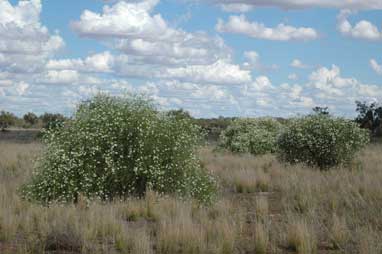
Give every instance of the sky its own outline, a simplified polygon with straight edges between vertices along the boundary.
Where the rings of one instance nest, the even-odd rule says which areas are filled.
[[[105,93],[118,96],[129,93],[143,94],[154,101],[158,108],[165,110],[183,108],[196,117],[240,116],[244,117],[275,116],[287,117],[309,113],[314,106],[327,107],[334,114],[346,117],[355,116],[355,101],[382,102],[382,1],[378,0],[143,0],[95,0],[59,1],[37,0],[0,0],[0,109],[22,115],[28,112],[39,114],[46,112],[58,112],[71,116],[79,103],[99,93]]]

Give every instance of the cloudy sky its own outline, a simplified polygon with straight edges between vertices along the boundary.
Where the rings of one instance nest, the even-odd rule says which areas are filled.
[[[45,112],[59,112],[70,115],[80,101],[100,92],[105,92],[116,95],[128,92],[145,94],[156,102],[162,109],[184,108],[197,117],[238,116],[285,116],[308,113],[313,106],[328,106],[331,112],[349,117],[354,115],[355,100],[370,101],[382,101],[382,0],[135,0],[113,1],[89,0],[67,1],[30,0],[26,1],[0,0],[0,110],[7,110],[20,115],[32,111],[39,114]]]

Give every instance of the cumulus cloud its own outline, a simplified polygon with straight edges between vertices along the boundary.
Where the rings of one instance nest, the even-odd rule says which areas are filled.
[[[273,87],[271,82],[268,77],[264,76],[260,76],[255,79],[255,81],[250,86],[250,88],[254,89],[256,91],[264,91],[275,88]]]
[[[2,96],[21,96],[25,95],[28,91],[31,85],[23,81],[17,82],[11,81],[11,84],[8,84],[6,87],[2,87],[0,84],[0,95],[2,92]]]
[[[357,23],[353,26],[349,21],[348,18],[353,12],[349,10],[343,10],[338,14],[337,19],[337,28],[339,32],[345,36],[348,36],[353,38],[360,39],[375,41],[380,40],[382,39],[382,33],[375,25],[368,21],[364,20],[362,20]]]
[[[290,64],[291,67],[303,69],[310,68],[308,65],[304,64],[301,60],[297,59],[294,59]]]
[[[172,37],[181,36],[181,32],[171,28],[170,29],[159,13],[151,17],[150,13],[155,6],[160,1],[156,0],[148,0],[140,2],[130,2],[120,1],[111,7],[107,5],[103,7],[103,13],[101,14],[86,10],[82,13],[79,21],[72,22],[71,26],[80,36],[99,38],[105,37],[128,38],[135,38],[158,39],[168,39]]]
[[[284,9],[296,9],[319,8],[332,8],[341,9],[364,10],[382,10],[382,2],[379,0],[354,0],[350,1],[340,0],[281,0],[220,0],[198,0],[201,2],[205,2],[217,4],[227,4],[225,5],[233,4],[238,5],[242,4],[255,7],[255,8],[264,7],[276,7]]]
[[[297,80],[298,79],[298,75],[294,73],[292,73],[288,75],[288,79],[291,80]]]
[[[318,39],[318,34],[313,28],[303,27],[299,27],[299,28],[287,25],[282,23],[277,26],[273,28],[266,27],[263,23],[253,22],[248,21],[244,15],[239,16],[230,16],[228,21],[226,23],[221,19],[219,19],[215,29],[219,32],[224,32],[229,33],[242,34],[253,38],[271,40],[281,41],[300,40],[304,41]]]
[[[44,73],[37,78],[36,81],[38,83],[54,85],[70,85],[91,84],[100,84],[103,82],[99,78],[89,75],[82,74],[75,70],[49,70]]]
[[[86,72],[95,72],[106,73],[111,71],[114,65],[114,56],[108,51],[100,53],[94,54],[89,56],[84,59],[69,59],[51,60],[47,62],[46,68],[52,70],[74,70]]]
[[[370,65],[371,67],[377,74],[382,75],[382,65],[379,64],[375,59],[371,59],[370,61]]]
[[[240,69],[240,66],[228,63],[220,60],[209,66],[201,65],[193,65],[185,67],[175,68],[170,68],[166,70],[167,71],[159,76],[162,78],[168,78],[173,79],[175,78],[184,81],[199,83],[219,84],[230,85],[237,85],[249,82],[251,81],[251,76],[249,71]]]
[[[80,20],[72,23],[72,27],[80,36],[97,39],[103,41],[109,46],[126,54],[136,56],[141,62],[171,65],[184,64],[210,64],[221,58],[229,58],[229,49],[219,37],[212,37],[203,32],[188,33],[182,30],[173,28],[167,24],[160,14],[152,14],[155,5],[160,1],[152,0],[145,0],[140,2],[130,2],[122,1],[118,2],[112,6],[105,6],[101,14],[92,12],[87,10],[82,13]]]
[[[239,4],[235,3],[231,3],[229,4],[221,4],[221,9],[226,12],[248,12],[254,9],[253,5],[240,3]]]
[[[360,82],[354,78],[345,78],[341,76],[341,71],[339,67],[334,65],[330,68],[322,67],[315,71],[310,75],[310,80],[309,87],[314,89],[314,93],[316,97],[324,101],[335,103],[335,102],[340,105],[348,105],[361,98],[368,100],[382,100],[382,90],[380,86],[369,84],[364,84]]]
[[[40,0],[20,1],[14,6],[6,0],[2,0],[0,4],[0,66],[3,70],[7,70],[15,72],[33,72],[42,66],[47,58],[64,46],[64,40],[58,35],[51,35],[46,27],[41,25],[40,20],[40,15],[42,6]]]
[[[241,108],[248,114],[255,114],[261,112],[278,112],[279,115],[284,115],[310,112],[311,108],[317,105],[328,105],[333,112],[340,114],[352,115],[354,111],[354,102],[357,100],[378,101],[382,101],[382,88],[377,85],[363,83],[354,78],[347,78],[342,76],[340,68],[334,65],[329,68],[325,67],[321,67],[313,71],[309,76],[307,82],[301,84],[297,83],[291,84],[285,83],[278,85],[273,84],[267,76],[260,76],[254,79],[255,81],[245,86],[242,92],[242,97],[237,99],[241,104]],[[257,104],[255,108],[251,103]],[[254,108],[251,111],[250,107]]]
[[[275,70],[279,68],[279,66],[275,64],[270,65],[266,65],[261,62],[260,55],[255,51],[245,51],[244,53],[244,57],[246,61],[242,64],[242,68],[246,70],[251,70],[255,69],[259,71],[262,71]]]

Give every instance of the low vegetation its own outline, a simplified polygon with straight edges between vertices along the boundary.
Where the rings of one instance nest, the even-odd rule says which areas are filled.
[[[260,155],[268,153],[272,153],[276,151],[276,141],[278,135],[282,129],[282,125],[276,120],[269,118],[262,118],[258,119],[237,119],[233,121],[231,125],[229,125],[227,129],[223,131],[220,137],[220,147],[227,149],[232,152],[239,153],[249,153],[255,155]]]
[[[220,188],[215,202],[206,207],[191,199],[182,199],[172,196],[164,196],[150,191],[142,198],[132,197],[125,200],[103,201],[93,201],[80,197],[76,204],[41,206],[21,199],[18,193],[19,186],[30,179],[32,175],[34,160],[45,148],[39,143],[25,144],[0,143],[0,253],[171,253],[373,253],[382,253],[382,221],[380,215],[382,207],[382,191],[379,185],[382,180],[381,145],[370,145],[361,153],[356,156],[359,166],[355,167],[351,165],[328,171],[318,171],[301,164],[289,165],[282,164],[272,155],[256,156],[233,154],[226,152],[216,152],[207,146],[198,152],[205,167],[211,171],[218,181]],[[237,185],[252,185],[251,192],[241,192]],[[246,169],[247,178],[238,178],[234,175]]]
[[[282,160],[292,163],[305,163],[312,166],[316,166],[321,169],[325,169],[346,163],[350,163],[353,159],[356,153],[366,145],[369,141],[369,134],[366,130],[359,128],[357,124],[351,121],[322,114],[311,115],[300,118],[294,119],[288,124],[288,128],[279,136],[277,144],[279,156]]]
[[[209,128],[195,125],[196,120],[183,110],[160,112],[148,101],[136,96],[114,97],[101,95],[80,104],[73,118],[65,119],[57,115],[45,115],[47,124],[43,132],[43,143],[20,144],[0,141],[0,253],[93,253],[160,253],[196,254],[263,253],[382,253],[382,220],[380,214],[382,207],[382,190],[379,186],[382,179],[382,145],[377,143],[368,144],[369,137],[376,135],[380,117],[378,108],[374,105],[356,108],[364,120],[360,126],[355,122],[331,116],[326,108],[314,108],[315,114],[286,121],[278,121],[271,119],[219,119],[216,123],[222,124],[214,134],[221,132],[220,149],[213,145],[202,145],[201,134]],[[30,113],[22,119],[31,126],[38,124],[43,118]],[[2,121],[11,119],[14,115],[2,112]],[[4,129],[10,127],[7,123],[0,126]]]

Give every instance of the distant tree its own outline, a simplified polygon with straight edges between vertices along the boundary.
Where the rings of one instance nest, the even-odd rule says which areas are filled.
[[[23,116],[23,118],[25,122],[26,123],[32,126],[36,124],[38,121],[38,116],[35,114],[31,112],[28,113]]]
[[[382,106],[381,106],[374,102],[370,104],[366,102],[356,101],[356,106],[357,106],[356,110],[358,113],[358,115],[356,119],[355,118],[356,122],[360,124],[361,128],[365,128],[368,129],[374,134],[381,128],[382,116]]]
[[[17,118],[16,117],[16,116],[9,112],[3,111],[1,111],[0,114],[0,127],[1,131],[5,131],[5,129],[14,124],[15,124]]]
[[[207,118],[194,119],[195,124],[199,125],[204,131],[207,135],[207,140],[213,142],[217,142],[222,132],[222,131],[226,130],[229,125],[231,125],[231,124],[234,119],[235,118],[227,118],[220,116],[217,118],[205,119]]]
[[[322,115],[329,115],[329,111],[328,107],[322,107],[316,106],[318,107],[315,107],[312,109],[315,114]]]
[[[64,122],[65,122],[66,118],[61,114],[44,113],[44,114],[40,116],[40,118],[43,124],[43,128],[48,129],[56,128]]]
[[[179,109],[177,110],[171,110],[167,112],[168,117],[169,116],[172,116],[176,118],[177,120],[184,119],[192,119],[192,117],[189,112],[183,109]]]

